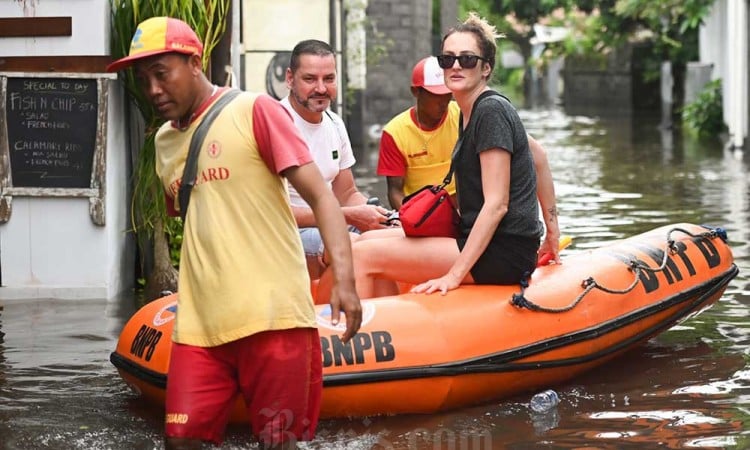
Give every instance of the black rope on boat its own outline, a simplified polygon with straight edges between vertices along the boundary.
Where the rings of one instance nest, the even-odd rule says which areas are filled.
[[[723,228],[715,228],[703,225],[708,230],[703,233],[695,234],[678,227],[669,230],[666,237],[666,247],[661,264],[655,268],[650,267],[637,260],[630,260],[629,269],[634,273],[634,278],[631,284],[623,289],[616,289],[608,288],[600,284],[592,277],[583,280],[581,285],[584,290],[567,306],[557,308],[541,306],[527,299],[524,294],[529,285],[528,275],[521,280],[521,294],[513,294],[510,301],[513,306],[539,312],[558,313],[566,312],[573,309],[584,299],[586,295],[594,289],[598,289],[604,292],[612,294],[625,294],[631,291],[638,285],[642,271],[648,271],[654,273],[664,271],[668,262],[668,253],[673,254],[677,253],[676,241],[671,238],[673,232],[680,232],[694,238],[698,237],[706,239],[719,238],[726,242],[728,236]]]
[[[515,306],[520,308],[524,308],[532,310],[540,310],[538,305],[528,301],[524,296],[524,292],[529,285],[530,272],[525,272],[522,277],[519,283],[521,290],[520,294],[513,294],[511,299],[511,303]]]

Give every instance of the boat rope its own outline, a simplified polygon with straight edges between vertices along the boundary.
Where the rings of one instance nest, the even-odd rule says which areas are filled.
[[[694,238],[713,239],[717,237],[727,243],[727,234],[723,228],[715,228],[703,225],[707,230],[706,232],[695,234],[678,227],[670,229],[667,234],[666,245],[661,264],[657,267],[653,268],[636,259],[630,261],[628,265],[634,276],[633,282],[627,287],[623,289],[614,289],[601,285],[592,277],[587,278],[580,283],[584,290],[567,306],[557,308],[541,306],[527,299],[524,294],[529,285],[530,274],[526,273],[520,282],[521,290],[520,294],[513,294],[510,301],[513,306],[541,312],[556,313],[566,312],[577,306],[585,297],[588,293],[595,289],[612,294],[625,294],[633,290],[640,283],[642,270],[654,273],[664,271],[669,260],[669,254],[674,254],[678,251],[675,240],[671,238],[673,232],[680,232]]]

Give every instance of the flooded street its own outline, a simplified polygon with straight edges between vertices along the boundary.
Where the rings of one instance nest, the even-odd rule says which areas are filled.
[[[558,407],[545,415],[532,414],[527,406],[531,393],[484,405],[438,414],[321,421],[316,440],[304,446],[309,449],[524,449],[542,447],[615,449],[674,448],[750,448],[750,365],[747,358],[750,345],[750,256],[748,252],[749,218],[748,156],[723,149],[720,143],[697,144],[658,127],[659,118],[614,118],[570,117],[558,110],[521,111],[528,131],[546,147],[556,184],[561,230],[574,240],[563,256],[671,223],[686,222],[725,227],[740,271],[718,304],[632,351],[565,384],[554,387],[562,399]],[[109,360],[123,325],[137,307],[132,294],[118,299],[81,301],[36,300],[0,302],[0,449],[162,449],[162,411],[143,403],[128,390]],[[377,154],[361,156],[355,174],[363,190],[386,201],[385,182],[373,175]],[[243,427],[231,426],[222,449],[254,448]]]

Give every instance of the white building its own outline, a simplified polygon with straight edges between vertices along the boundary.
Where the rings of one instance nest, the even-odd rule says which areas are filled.
[[[110,18],[108,1],[75,0],[55,1],[22,0],[0,2],[0,300],[18,298],[110,298],[133,286],[135,250],[129,232],[128,170],[130,166],[125,125],[122,120],[123,92],[114,82],[114,76],[103,72],[110,55]]]
[[[712,66],[712,79],[722,79],[724,120],[728,127],[730,136],[729,147],[736,149],[746,148],[750,121],[750,108],[748,97],[750,81],[748,77],[748,61],[749,57],[748,32],[748,12],[750,5],[749,0],[716,0],[711,12],[700,32],[700,62]]]

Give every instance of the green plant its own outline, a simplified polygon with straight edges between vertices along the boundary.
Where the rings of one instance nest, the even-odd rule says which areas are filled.
[[[350,106],[356,105],[358,101],[357,93],[364,90],[366,82],[366,67],[378,66],[388,55],[389,51],[394,45],[394,41],[378,30],[376,21],[371,20],[364,15],[368,3],[364,0],[346,0],[344,4],[347,17],[346,24],[347,44],[346,53],[347,67],[355,69],[346,71],[347,78],[345,83],[344,102],[348,111]]]
[[[700,138],[714,137],[727,129],[723,119],[723,110],[722,87],[721,78],[708,83],[695,100],[685,105],[681,113],[684,127],[690,133]]]
[[[174,269],[175,249],[179,245],[174,238],[183,234],[181,220],[168,217],[161,183],[155,172],[155,154],[154,139],[156,131],[163,121],[159,117],[139,87],[132,69],[121,72],[120,77],[131,101],[140,112],[145,124],[145,133],[143,145],[134,162],[132,183],[133,189],[131,211],[131,225],[140,249],[141,268],[144,272],[147,297],[164,290],[176,290],[176,273]],[[112,56],[119,59],[129,53],[131,39],[139,23],[151,17],[164,16],[179,18],[192,27],[204,44],[203,61],[204,71],[208,70],[212,51],[218,43],[225,30],[230,0],[110,0],[112,16]]]
[[[494,71],[490,84],[491,86],[511,99],[514,103],[521,104],[524,96],[524,82],[525,72],[524,68],[504,68],[498,64]]]

